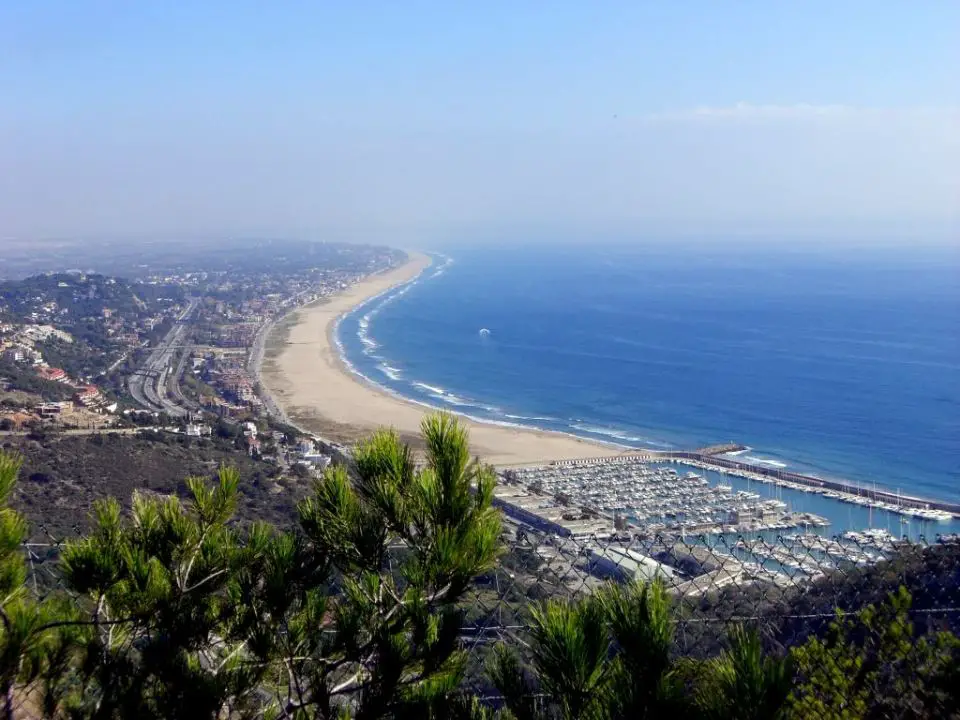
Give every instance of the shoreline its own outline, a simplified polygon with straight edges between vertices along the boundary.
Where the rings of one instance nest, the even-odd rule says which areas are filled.
[[[671,449],[639,448],[564,432],[489,420],[410,398],[367,377],[349,361],[337,336],[341,321],[359,307],[419,279],[433,264],[429,257],[412,253],[408,261],[398,267],[368,276],[345,291],[294,310],[277,319],[265,338],[264,353],[270,353],[271,368],[261,368],[261,384],[287,422],[334,442],[349,446],[379,427],[392,427],[415,448],[419,448],[419,420],[428,412],[445,411],[458,416],[470,429],[472,452],[491,464],[504,468],[579,461],[587,463],[648,453],[653,461],[677,462],[732,475],[759,479],[789,488],[794,476],[821,494],[829,489],[851,497],[859,496],[863,489],[842,478],[786,470],[782,463],[743,463],[738,456],[754,449],[746,447],[731,456],[701,456],[700,451]],[[323,377],[354,388],[367,398],[377,397],[377,405],[366,417],[343,419],[329,400],[317,402],[317,396],[299,398],[314,402],[297,406],[297,381],[278,366],[286,355],[288,360],[306,361],[310,344],[317,348],[314,359],[326,360],[325,367],[314,363],[310,368],[323,370]],[[960,518],[960,504],[931,497],[897,494],[904,507],[942,508]],[[292,340],[296,331],[315,331],[320,324],[322,342]],[[889,500],[893,496],[891,488],[875,488],[869,494]],[[276,334],[283,329],[287,342],[278,348]],[[278,396],[277,384],[288,385],[282,401]],[[404,412],[404,423],[394,422],[400,409]],[[292,317],[302,313],[310,317]],[[388,408],[386,413],[373,411]]]
[[[274,325],[265,340],[266,354],[278,349],[260,368],[261,383],[286,417],[296,425],[334,442],[350,445],[380,427],[392,427],[407,441],[417,447],[420,419],[434,408],[395,394],[371,381],[353,368],[337,344],[336,331],[343,317],[365,303],[384,293],[415,281],[431,264],[430,257],[412,252],[407,262],[397,268],[369,276],[342,292],[299,309],[284,345],[277,347]],[[584,439],[559,432],[499,425],[455,413],[470,431],[472,452],[486,462],[502,467],[543,464],[554,461],[618,455],[631,450],[624,447]]]

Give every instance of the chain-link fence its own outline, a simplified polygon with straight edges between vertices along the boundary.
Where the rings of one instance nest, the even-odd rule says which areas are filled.
[[[886,640],[883,623],[901,623],[896,636],[908,642],[941,630],[960,631],[960,541],[953,535],[907,542],[882,531],[849,532],[835,537],[804,531],[772,536],[645,536],[628,533],[561,537],[513,524],[504,555],[495,569],[478,580],[470,597],[462,638],[470,652],[473,689],[494,702],[498,698],[484,676],[491,648],[500,643],[527,649],[531,641],[531,610],[552,597],[578,601],[609,582],[660,581],[671,600],[675,656],[700,659],[715,657],[725,649],[730,628],[741,625],[756,629],[768,654],[782,657],[816,637],[836,646],[845,632],[869,651],[875,664]],[[903,587],[911,595],[907,609],[898,614],[888,605]],[[850,671],[848,660],[826,652],[825,656],[839,673]],[[859,621],[864,608],[887,608],[864,624]],[[887,683],[881,671],[892,672],[891,667],[876,667],[875,684]]]
[[[501,642],[523,652],[531,647],[532,610],[548,599],[581,600],[608,583],[660,580],[670,598],[675,656],[699,659],[717,656],[726,646],[730,627],[741,623],[757,630],[768,653],[783,656],[813,638],[836,638],[840,622],[848,621],[858,643],[873,646],[874,660],[882,653],[889,622],[910,623],[899,631],[900,639],[910,641],[944,629],[960,635],[960,540],[948,536],[907,542],[880,531],[853,532],[838,536],[801,532],[770,536],[644,536],[628,532],[563,537],[507,521],[504,550],[494,569],[477,578],[466,598],[461,644],[468,653],[468,689],[494,705],[500,697],[487,678],[491,650]],[[39,597],[65,591],[58,572],[59,553],[68,538],[52,537],[40,526],[25,547],[30,570],[28,584]],[[912,598],[904,616],[882,616],[867,624],[853,624],[862,609],[883,604],[904,587]],[[827,653],[823,655],[838,673],[849,672],[848,659]],[[891,682],[881,673],[893,671],[887,666],[875,668],[874,684]]]
[[[647,537],[626,534],[619,536],[557,537],[517,527],[496,569],[479,579],[469,602],[474,620],[465,629],[465,636],[485,643],[492,637],[509,637],[525,625],[525,610],[532,602],[557,597],[575,599],[591,592],[607,581],[661,580],[674,601],[678,628],[678,651],[687,654],[708,654],[714,650],[714,633],[701,630],[702,626],[740,621],[775,625],[777,632],[769,636],[783,645],[793,644],[836,616],[835,609],[848,613],[881,601],[903,584],[914,596],[913,611],[942,619],[960,617],[960,542],[951,537],[914,542],[898,540],[885,533],[853,533],[831,537],[810,533],[783,534],[769,539],[717,536]]]
[[[678,654],[702,656],[716,652],[725,625],[735,622],[755,623],[765,629],[764,636],[776,647],[789,647],[820,631],[836,617],[882,602],[902,585],[911,593],[913,621],[929,628],[960,630],[960,539],[952,536],[906,541],[882,532],[853,532],[840,536],[800,533],[751,538],[722,536],[648,537],[630,534],[578,537],[560,537],[509,524],[504,549],[495,569],[477,578],[467,597],[463,641],[471,649],[499,641],[522,642],[532,606],[541,601],[559,598],[577,601],[608,582],[662,581],[674,604]],[[60,551],[66,542],[81,535],[79,526],[70,537],[56,537],[40,524],[24,548],[30,571],[27,584],[38,597],[64,590],[58,567]]]

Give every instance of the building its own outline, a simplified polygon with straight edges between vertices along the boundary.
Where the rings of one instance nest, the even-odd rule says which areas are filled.
[[[66,412],[65,403],[50,402],[52,403],[44,403],[35,407],[36,414],[42,419],[54,419],[58,418]]]
[[[60,368],[50,367],[42,367],[37,369],[37,376],[44,380],[60,382],[68,382],[69,378],[64,370]]]
[[[53,338],[66,343],[73,343],[73,337],[68,333],[58,329],[53,326],[44,324],[45,325],[28,326],[24,328],[23,332],[27,336],[37,340],[44,341]]]
[[[89,408],[96,407],[100,405],[102,401],[102,396],[98,388],[94,385],[88,385],[79,388],[73,397],[74,401],[84,407]]]
[[[298,444],[297,448],[300,454],[305,456],[309,455],[315,452],[315,446],[312,440],[307,438],[301,440]]]
[[[193,424],[191,423],[186,425],[185,430],[185,434],[190,437],[195,437],[208,436],[212,433],[210,427],[204,424]]]
[[[591,549],[588,569],[591,574],[601,577],[609,577],[621,581],[630,582],[634,580],[652,581],[657,578],[672,579],[676,574],[674,569],[632,549],[611,544],[606,547]]]
[[[320,453],[315,453],[303,454],[302,457],[302,461],[311,465],[322,471],[329,467],[332,460],[330,456]]]
[[[561,505],[552,497],[529,492],[519,486],[504,483],[497,485],[494,492],[493,505],[499,508],[511,519],[534,530],[562,537],[579,538],[607,538],[615,534],[610,520],[579,509]]]

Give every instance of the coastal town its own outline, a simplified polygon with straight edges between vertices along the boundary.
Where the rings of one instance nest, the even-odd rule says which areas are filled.
[[[282,344],[294,311],[368,285],[348,302],[357,303],[396,283],[409,282],[419,271],[371,285],[370,277],[404,265],[402,255],[384,248],[365,248],[325,256],[320,264],[254,262],[241,268],[225,266],[144,268],[131,280],[78,271],[37,276],[5,283],[0,298],[0,431],[7,433],[165,433],[188,440],[215,438],[275,472],[318,477],[332,461],[350,461],[348,447],[289,418],[262,382],[261,373],[272,343]],[[554,462],[510,464],[501,468],[495,499],[513,533],[540,536],[540,549],[596,578],[669,575],[682,583],[709,571],[739,582],[788,582],[819,577],[840,562],[872,563],[895,544],[897,533],[864,527],[830,540],[831,521],[818,513],[796,511],[785,501],[708,477],[710,473],[746,479],[935,522],[952,521],[958,510],[899,495],[894,503],[883,491],[859,492],[841,484],[749,466],[735,459],[744,448],[733,444],[686,452],[612,450],[597,458],[582,457],[591,447],[552,437],[561,452]],[[690,546],[712,547],[710,558],[717,558],[716,541],[725,545],[723,567],[691,571]],[[763,544],[771,534],[802,550],[806,559],[798,563],[792,553]],[[337,382],[384,400],[343,373],[328,377],[327,391]],[[569,541],[577,544],[573,554],[561,550]],[[332,305],[326,323],[342,311]],[[627,543],[621,552],[610,549],[616,542]],[[478,436],[490,430],[476,426]]]
[[[276,462],[277,439],[292,436],[282,463],[300,462],[321,470],[329,460],[310,436],[285,427],[288,432],[270,431],[273,420],[282,420],[277,408],[265,408],[257,377],[267,335],[278,321],[300,308],[344,290],[359,279],[398,264],[403,254],[384,248],[363,246],[327,248],[314,263],[307,262],[315,247],[308,244],[300,256],[247,257],[247,263],[214,263],[193,267],[163,263],[141,266],[132,280],[83,271],[41,274],[0,284],[0,432],[120,432],[152,427],[197,438],[211,435],[218,423],[236,426],[246,454]]]

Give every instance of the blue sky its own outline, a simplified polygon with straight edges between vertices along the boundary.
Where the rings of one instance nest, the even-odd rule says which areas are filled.
[[[476,234],[575,235],[590,232],[639,237],[677,233],[770,235],[913,234],[946,237],[955,222],[960,176],[960,2],[939,2],[539,2],[275,3],[211,0],[202,3],[104,2],[0,2],[0,238],[240,233],[434,241]]]

